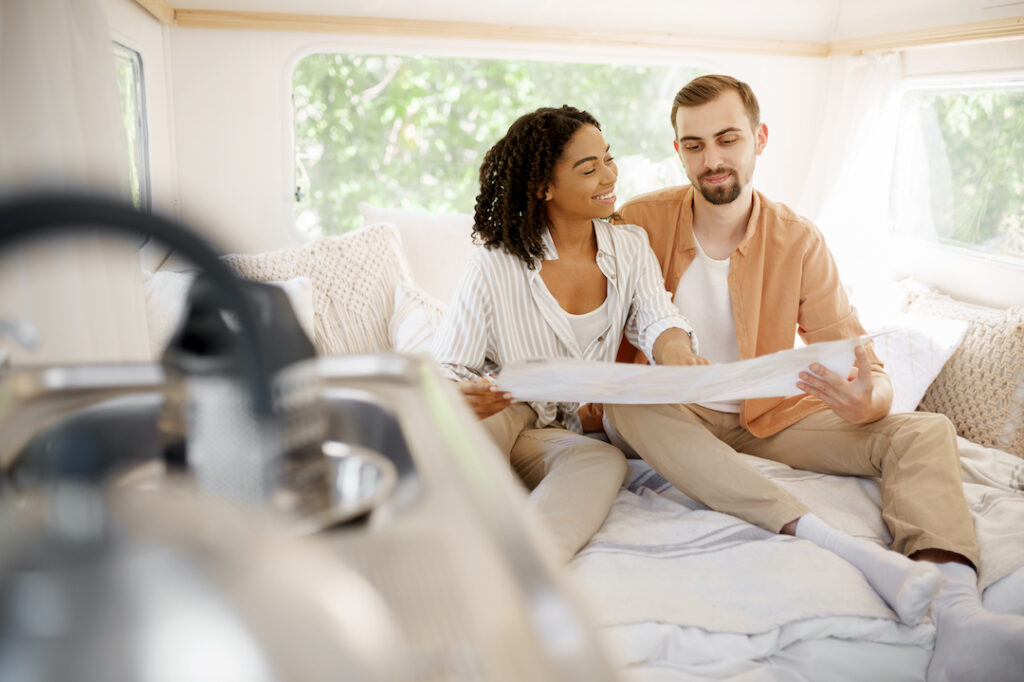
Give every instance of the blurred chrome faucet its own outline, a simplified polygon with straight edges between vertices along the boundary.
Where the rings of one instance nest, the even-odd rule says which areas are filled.
[[[15,341],[28,350],[36,350],[39,345],[39,337],[37,331],[30,323],[12,319],[0,318],[0,337],[6,337]],[[0,369],[8,366],[10,362],[10,353],[8,348],[0,346]]]

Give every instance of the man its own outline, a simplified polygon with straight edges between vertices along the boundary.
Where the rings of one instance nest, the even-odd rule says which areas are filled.
[[[921,413],[887,415],[892,401],[892,385],[869,345],[856,348],[856,365],[848,378],[814,364],[801,374],[800,396],[641,409],[631,406],[604,406],[612,442],[636,451],[669,481],[717,510],[748,518],[754,505],[770,505],[771,491],[730,491],[730,468],[738,451],[821,472],[881,477],[883,516],[894,537],[893,550],[920,562],[932,562],[942,575],[941,587],[930,608],[938,632],[928,680],[1020,680],[1024,670],[1024,617],[997,616],[982,609],[977,590],[978,549],[962,488],[955,430],[945,416]],[[671,112],[676,149],[691,184],[653,192],[630,201],[618,212],[623,221],[645,227],[674,301],[692,323],[704,356],[712,362],[729,362],[792,348],[796,331],[806,343],[860,336],[864,331],[846,297],[833,260],[820,232],[808,221],[752,189],[756,157],[763,152],[769,135],[750,87],[728,76],[702,76],[690,82],[676,95]],[[849,537],[821,527],[810,513],[780,529],[815,541],[847,558]],[[618,358],[628,360],[638,352],[627,346]],[[708,451],[718,458],[709,466]]]

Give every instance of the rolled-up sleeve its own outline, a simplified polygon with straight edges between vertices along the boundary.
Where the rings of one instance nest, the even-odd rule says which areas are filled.
[[[815,231],[804,252],[801,285],[801,302],[798,315],[798,332],[806,344],[860,336],[866,333],[842,286],[837,266],[821,234]],[[873,343],[869,342],[867,348],[873,370],[881,371],[883,365],[873,350]]]
[[[444,375],[456,381],[473,379],[482,376],[487,370],[488,335],[487,331],[491,308],[485,279],[476,261],[470,261],[434,340],[432,348],[433,355]]]
[[[641,227],[630,226],[642,243],[633,256],[637,279],[624,332],[628,341],[643,352],[647,358],[653,359],[653,345],[660,335],[670,328],[680,328],[689,335],[693,352],[698,353],[698,342],[692,326],[688,319],[681,314],[671,300],[671,294],[666,291],[657,260],[649,245],[647,234]]]

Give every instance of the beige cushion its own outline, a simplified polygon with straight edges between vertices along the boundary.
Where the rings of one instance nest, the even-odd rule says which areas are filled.
[[[151,355],[154,360],[160,359],[171,336],[178,327],[185,312],[186,297],[195,277],[195,272],[160,271],[143,275]],[[314,313],[312,283],[307,277],[296,277],[288,280],[267,282],[282,288],[286,294],[299,322],[306,334],[312,338],[314,331]]]
[[[396,287],[403,282],[410,282],[397,231],[391,224],[371,225],[342,236],[323,238],[301,246],[258,254],[224,256],[223,260],[241,277],[258,281],[287,280],[301,275],[312,281],[315,319],[313,342],[319,354],[377,353],[391,350],[389,324],[393,313]]]
[[[962,303],[936,292],[919,288],[911,293],[908,312],[950,319],[967,320],[969,326],[962,342],[925,393],[918,409],[946,414],[962,436],[983,446],[997,448],[1024,458],[1024,306],[1000,310]]]

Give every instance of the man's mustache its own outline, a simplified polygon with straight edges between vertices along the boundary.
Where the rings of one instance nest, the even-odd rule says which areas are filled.
[[[712,176],[720,175],[723,173],[728,173],[734,177],[738,177],[737,171],[735,169],[728,167],[723,167],[718,169],[710,170],[700,175],[698,179],[702,180]]]

